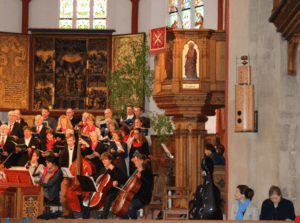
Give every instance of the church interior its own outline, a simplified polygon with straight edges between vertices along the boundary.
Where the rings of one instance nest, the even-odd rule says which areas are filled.
[[[86,169],[78,167],[87,160],[92,163],[93,177],[111,174],[117,178],[116,169],[123,172],[124,178],[137,175],[143,185],[134,194],[143,194],[139,200],[134,196],[130,209],[135,204],[143,204],[137,208],[140,220],[219,220],[294,220],[300,210],[300,167],[297,162],[300,158],[300,98],[297,94],[300,84],[297,72],[300,71],[298,45],[300,41],[300,2],[296,0],[50,0],[0,0],[0,94],[2,99],[0,106],[1,135],[0,162],[0,223],[9,218],[15,223],[21,218],[32,218],[29,222],[44,222],[36,217],[54,210],[63,211],[62,219],[74,214],[64,215],[71,207],[77,219],[87,216],[105,219],[103,210],[84,207],[79,196],[68,201],[70,182],[81,184],[81,180],[67,178],[63,168],[72,175],[81,175]],[[57,170],[61,172],[61,184],[56,184],[66,196],[67,207],[61,197],[49,210],[50,192],[43,180],[50,182],[52,163],[55,175]],[[32,174],[26,170],[34,153],[41,158],[44,165],[41,181],[35,185]],[[270,201],[275,213],[286,201],[290,208],[286,218],[264,218],[266,201]],[[37,132],[39,153],[18,149],[24,143],[28,149],[27,132],[31,138]],[[12,134],[11,125],[18,121],[18,112],[28,125],[20,126],[20,136]],[[57,144],[57,154],[53,148],[52,155],[44,155],[50,149],[48,134],[53,135],[55,141],[64,142],[64,146]],[[153,185],[150,195],[144,191],[148,184],[146,172],[151,169]],[[129,208],[124,214],[112,214],[117,219],[136,219]],[[69,136],[61,123],[63,118],[73,131]],[[112,189],[108,189],[111,201],[117,187],[111,180]],[[103,143],[105,151],[95,153],[95,147]],[[145,153],[134,149],[143,143],[147,148]],[[84,192],[88,201],[93,201],[93,193]],[[5,149],[6,140],[12,143],[13,150]],[[143,48],[143,60],[134,53]],[[274,194],[281,199],[277,204],[271,199]],[[52,221],[70,222],[69,218]],[[118,163],[113,163],[115,157],[121,157]],[[218,162],[213,156],[217,148]],[[152,199],[144,202],[146,194]],[[169,138],[161,138],[161,131]],[[250,206],[254,211],[248,217]],[[113,182],[122,184],[121,178]],[[224,149],[220,156],[219,145]],[[108,137],[112,145],[106,145]],[[24,164],[20,157],[28,159]],[[65,159],[61,157],[69,152]]]

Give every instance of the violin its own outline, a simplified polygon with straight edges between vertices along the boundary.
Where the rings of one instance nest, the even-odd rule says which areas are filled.
[[[72,180],[72,186],[68,189],[66,198],[69,206],[73,211],[81,212],[81,203],[77,195],[80,195],[84,197],[89,193],[87,192],[83,192],[80,186],[79,182],[76,177],[76,175],[91,175],[96,173],[96,169],[93,163],[89,161],[81,155],[81,147],[78,139],[77,157],[75,161],[71,164],[70,169],[71,174],[74,176]],[[81,139],[81,136],[84,126],[82,122],[81,121],[78,125],[80,128],[78,132],[79,139]]]
[[[122,217],[127,214],[128,210],[129,207],[135,194],[137,193],[140,188],[142,183],[140,179],[139,171],[140,170],[136,169],[132,176],[129,178],[123,187],[120,191],[117,197],[114,201],[111,208],[112,212],[116,215],[120,217]],[[146,160],[142,163],[145,164],[151,160],[152,156],[149,155],[147,160]]]
[[[110,169],[107,169],[105,173],[96,180],[97,183],[96,186],[98,192],[93,192],[93,193],[90,199],[89,199],[89,195],[86,196],[83,201],[84,206],[88,206],[93,207],[93,210],[97,210],[101,209],[104,204],[105,204],[106,196],[107,191],[110,189],[113,183],[114,179],[111,178],[110,174],[108,174],[108,170]],[[117,157],[113,164],[115,166],[121,159],[120,157]],[[90,205],[87,204],[89,204],[89,200],[90,200]]]

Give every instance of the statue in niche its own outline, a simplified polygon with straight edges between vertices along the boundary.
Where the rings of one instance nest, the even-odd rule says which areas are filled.
[[[35,109],[39,109],[43,107],[49,107],[52,103],[52,91],[51,87],[47,87],[45,88],[35,89],[34,94],[34,107]]]
[[[82,77],[78,76],[75,81],[76,89],[77,90],[79,94],[83,94],[85,92],[84,79]]]
[[[204,183],[198,186],[195,193],[195,201],[193,201],[194,208],[193,219],[208,220],[222,220],[223,218],[221,208],[221,198],[220,191],[217,186],[215,186],[213,179],[214,164],[210,157],[205,157],[201,163],[202,172],[203,172]]]
[[[90,109],[105,109],[106,107],[106,92],[102,90],[100,90],[92,89],[88,97],[88,101],[87,108]]]
[[[56,86],[55,84],[56,95],[60,95],[65,94],[65,88],[66,84],[64,80],[65,79],[56,79]]]
[[[69,64],[68,71],[65,72],[65,76],[67,77],[67,81],[68,91],[72,93],[73,93],[73,92],[75,85],[75,73],[74,73],[72,68]]]
[[[167,45],[166,58],[165,67],[166,73],[167,75],[166,80],[172,80],[173,76],[173,42],[169,42]]]
[[[42,52],[42,55],[35,55],[35,72],[38,73],[53,73],[54,67],[53,68],[54,58],[53,60],[54,56],[52,55],[46,54],[46,52]],[[47,59],[45,61],[44,59],[47,55]]]
[[[57,61],[56,71],[55,74],[56,72],[56,77],[59,78],[60,78],[64,77],[65,71],[65,61],[61,59],[60,61]]]
[[[90,73],[95,73],[106,74],[107,72],[107,54],[106,56],[103,52],[99,52],[93,51],[95,52],[90,53],[89,58],[89,69]]]
[[[184,72],[184,76],[186,76],[182,78],[185,80],[198,80],[199,78],[197,72],[197,65],[198,61],[197,56],[197,50],[193,47],[195,46],[192,40],[185,45],[183,53],[185,53],[186,51],[185,57]],[[186,50],[186,45],[188,44],[188,50]]]

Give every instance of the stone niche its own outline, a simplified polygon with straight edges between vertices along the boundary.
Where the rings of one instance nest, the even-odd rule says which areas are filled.
[[[174,131],[175,139],[175,186],[186,186],[191,194],[195,193],[196,186],[202,183],[202,174],[200,164],[204,156],[204,148],[206,132],[205,127],[206,117],[215,115],[215,109],[220,108],[225,106],[225,48],[226,35],[225,31],[189,29],[191,30],[179,29],[169,29],[167,32],[167,49],[165,53],[160,54],[155,57],[155,81],[153,97],[159,107],[165,110],[166,115],[174,116],[175,126],[176,130]]]

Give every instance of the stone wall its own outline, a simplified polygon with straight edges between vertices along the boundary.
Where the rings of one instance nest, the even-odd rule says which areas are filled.
[[[229,104],[228,137],[229,185],[229,211],[234,201],[235,188],[239,184],[246,184],[255,190],[254,203],[260,208],[264,199],[268,198],[268,192],[271,185],[278,185],[282,190],[284,197],[293,201],[297,215],[300,211],[300,194],[297,188],[300,174],[296,161],[300,153],[298,134],[300,133],[300,123],[299,103],[300,97],[297,93],[299,86],[299,76],[293,77],[287,75],[287,43],[276,30],[275,26],[268,21],[273,5],[273,0],[254,0],[248,1],[230,0],[229,46]],[[252,70],[252,83],[255,87],[255,107],[258,111],[258,133],[235,133],[235,103],[234,85],[236,81],[235,62],[236,56],[240,57],[245,54],[250,54]]]

